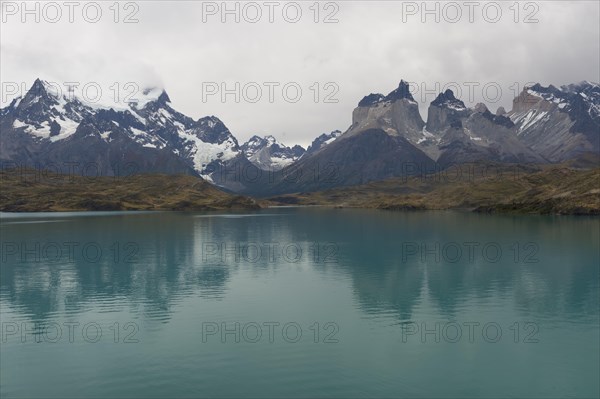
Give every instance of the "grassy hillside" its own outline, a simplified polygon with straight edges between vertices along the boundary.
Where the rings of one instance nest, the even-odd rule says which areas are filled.
[[[600,215],[600,169],[579,169],[568,166],[478,165],[461,165],[452,169],[430,175],[407,178],[396,178],[364,185],[338,188],[320,192],[291,194],[260,200],[229,194],[196,177],[181,175],[140,175],[128,177],[111,177],[89,178],[51,174],[39,175],[0,171],[0,211],[13,212],[40,211],[189,210],[257,209],[262,205],[319,205],[337,207],[371,208],[393,210],[425,210],[462,209],[479,212],[525,213],[540,214],[575,214]]]
[[[271,201],[282,204],[315,205],[406,210],[433,209],[464,209],[481,212],[497,212],[547,214],[600,214],[600,168],[584,170],[563,166],[531,167],[523,166],[497,165],[491,168],[479,165],[461,165],[462,173],[457,170],[426,176],[421,176],[404,179],[398,178],[354,187],[340,188],[314,193],[302,193],[270,198]]]
[[[197,177],[181,175],[139,175],[128,177],[91,177],[71,176],[52,174],[36,175],[31,171],[26,172],[0,171],[0,211],[10,212],[73,211],[148,210],[208,210],[231,209],[253,209],[260,208],[257,202],[250,198],[228,194]]]

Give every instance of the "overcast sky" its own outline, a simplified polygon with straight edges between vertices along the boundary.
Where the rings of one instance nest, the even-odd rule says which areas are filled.
[[[83,3],[73,10],[73,23],[69,23],[69,8],[57,2],[63,16],[57,16],[56,7],[39,5],[40,21],[36,23],[34,14],[23,15],[20,2],[2,2],[3,18],[0,30],[0,79],[3,85],[2,106],[6,104],[6,83],[17,82],[30,86],[36,77],[62,84],[66,82],[98,82],[103,89],[104,102],[113,95],[116,82],[122,97],[132,91],[131,81],[138,87],[161,86],[168,92],[174,108],[196,119],[208,115],[218,116],[241,142],[256,134],[271,134],[286,144],[307,145],[319,134],[337,129],[344,130],[351,124],[351,114],[360,99],[371,92],[389,93],[403,79],[413,83],[423,119],[437,89],[461,87],[463,100],[469,105],[484,101],[493,112],[500,104],[510,111],[513,96],[528,82],[559,85],[586,80],[600,82],[599,1],[551,1],[521,2],[518,7],[509,8],[514,2],[483,2],[471,9],[460,1],[453,4],[428,2],[429,9],[439,8],[440,22],[435,21],[436,13],[423,15],[422,2],[384,1],[320,2],[316,8],[313,1],[299,2],[302,15],[296,18],[297,6],[280,2],[272,8],[260,1],[244,8],[244,2],[238,4],[240,21],[236,23],[234,14],[223,16],[221,2],[200,2],[148,1],[120,3],[117,23],[112,1],[99,2],[102,15],[96,19],[95,6],[90,6],[83,12]],[[222,85],[235,92],[236,81],[239,85],[240,102],[236,103],[234,94],[228,94],[223,102],[220,92]],[[302,91],[299,101],[295,101],[298,86]],[[135,23],[122,22],[128,14]],[[257,87],[261,88],[262,97],[257,100]],[[256,23],[257,9],[263,14]],[[236,7],[235,2],[228,2],[230,9]],[[497,14],[496,4],[500,4],[501,14]],[[482,91],[487,86],[487,102]],[[27,5],[34,11],[35,2]],[[274,22],[269,22],[271,9]]]

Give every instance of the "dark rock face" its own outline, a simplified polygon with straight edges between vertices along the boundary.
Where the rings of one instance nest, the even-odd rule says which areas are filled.
[[[385,98],[385,96],[381,94],[375,94],[373,93],[366,96],[359,102],[358,106],[361,107],[367,107],[382,102]]]
[[[500,115],[494,115],[488,110],[484,111],[481,115],[491,122],[498,125],[503,126],[510,129],[510,128],[514,127],[514,123],[508,117]]]
[[[205,117],[200,119],[195,123],[193,124],[192,129],[196,136],[204,142],[216,144],[220,144],[224,143],[228,140],[233,140],[237,146],[237,139],[234,138],[229,130],[222,121],[213,116],[211,117]]]
[[[56,121],[52,121],[50,125],[50,137],[52,137],[56,136],[60,133],[61,127]]]

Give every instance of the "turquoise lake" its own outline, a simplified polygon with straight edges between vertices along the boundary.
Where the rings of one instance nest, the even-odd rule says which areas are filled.
[[[224,213],[103,213],[1,214],[0,303],[2,334],[0,361],[0,397],[240,397],[370,397],[451,398],[600,397],[599,218],[573,217],[485,215],[456,212],[395,212],[315,208],[275,208],[252,212]]]

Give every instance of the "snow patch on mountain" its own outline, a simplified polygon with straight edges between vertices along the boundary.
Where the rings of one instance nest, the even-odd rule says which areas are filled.
[[[209,164],[216,160],[223,161],[231,160],[239,154],[238,145],[234,140],[227,140],[220,144],[211,143],[203,141],[196,135],[188,131],[182,131],[178,134],[185,140],[185,144],[189,149],[189,153],[192,158],[195,169],[201,173],[205,172]]]
[[[531,109],[524,112],[512,114],[510,118],[518,127],[517,135],[519,135],[523,133],[536,124],[541,121],[547,120],[549,117],[549,113],[546,111],[542,111],[535,109]]]

